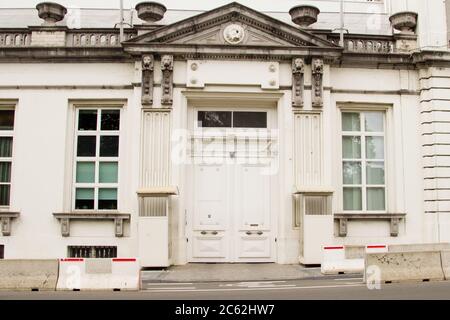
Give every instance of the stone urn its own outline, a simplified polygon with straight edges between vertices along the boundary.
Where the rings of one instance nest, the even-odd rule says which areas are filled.
[[[36,9],[38,10],[38,14],[40,18],[44,20],[44,21],[43,25],[50,26],[55,25],[57,21],[58,22],[64,19],[64,18],[67,13],[67,9],[63,6],[57,3],[49,2],[44,2],[37,4]]]
[[[289,13],[293,22],[298,25],[302,28],[306,28],[317,21],[318,16],[320,12],[320,11],[317,7],[306,5],[300,5],[294,7],[290,9]]]
[[[159,3],[155,2],[140,2],[142,3],[138,3],[135,7],[138,16],[141,20],[145,21],[146,24],[150,24],[160,20],[164,17],[164,15],[167,10],[165,6]]]
[[[414,12],[401,12],[391,15],[389,19],[393,28],[400,31],[403,34],[413,34],[415,33],[416,25],[417,27],[418,14]]]

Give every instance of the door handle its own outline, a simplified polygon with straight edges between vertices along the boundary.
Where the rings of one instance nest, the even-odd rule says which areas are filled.
[[[202,236],[203,235],[206,235],[208,233],[205,231],[201,231]]]
[[[258,235],[262,235],[264,233],[262,231],[258,231],[257,233]]]
[[[217,235],[219,233],[216,231],[211,232],[212,235]]]
[[[251,235],[253,233],[249,231],[246,232],[247,235]]]

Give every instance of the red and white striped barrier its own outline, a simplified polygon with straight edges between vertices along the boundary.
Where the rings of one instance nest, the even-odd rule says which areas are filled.
[[[82,258],[68,258],[59,260],[59,275],[56,290],[139,290],[140,286],[140,268],[138,260],[134,258],[108,258],[104,259]]]
[[[387,245],[369,245],[365,246],[361,246],[361,256],[359,257],[350,259],[346,257],[346,250],[345,246],[323,246],[323,255],[321,267],[321,273],[326,274],[358,273],[363,273],[365,265],[365,254],[370,253],[380,253],[389,251]],[[354,250],[355,246],[350,246]]]

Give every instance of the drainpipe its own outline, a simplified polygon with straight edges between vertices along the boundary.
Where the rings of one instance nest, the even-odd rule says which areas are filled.
[[[120,40],[122,43],[125,39],[124,38],[124,19],[123,4],[123,0],[120,0]]]
[[[340,46],[343,47],[344,47],[344,0],[340,0]]]

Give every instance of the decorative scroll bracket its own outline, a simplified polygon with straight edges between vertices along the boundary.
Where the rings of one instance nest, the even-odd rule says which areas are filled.
[[[20,216],[18,212],[0,212],[0,226],[1,234],[4,236],[10,236],[11,234],[11,220]]]
[[[304,82],[304,60],[301,58],[294,58],[292,62],[292,72],[293,76],[292,81],[292,107],[299,108],[303,107],[304,101],[303,102]]]
[[[314,58],[313,60],[312,58],[312,106],[315,107],[323,107],[323,78],[324,66],[323,59],[318,58]]]
[[[115,228],[115,236],[118,237],[123,237],[124,229],[123,223],[123,219],[121,218],[117,218],[114,220]]]
[[[173,69],[174,61],[172,55],[164,55],[161,59],[162,81],[161,87],[162,91],[162,96],[161,105],[172,105],[173,101]]]
[[[141,101],[142,105],[152,105],[153,101],[153,85],[154,59],[153,55],[144,55],[142,58],[142,92]]]

